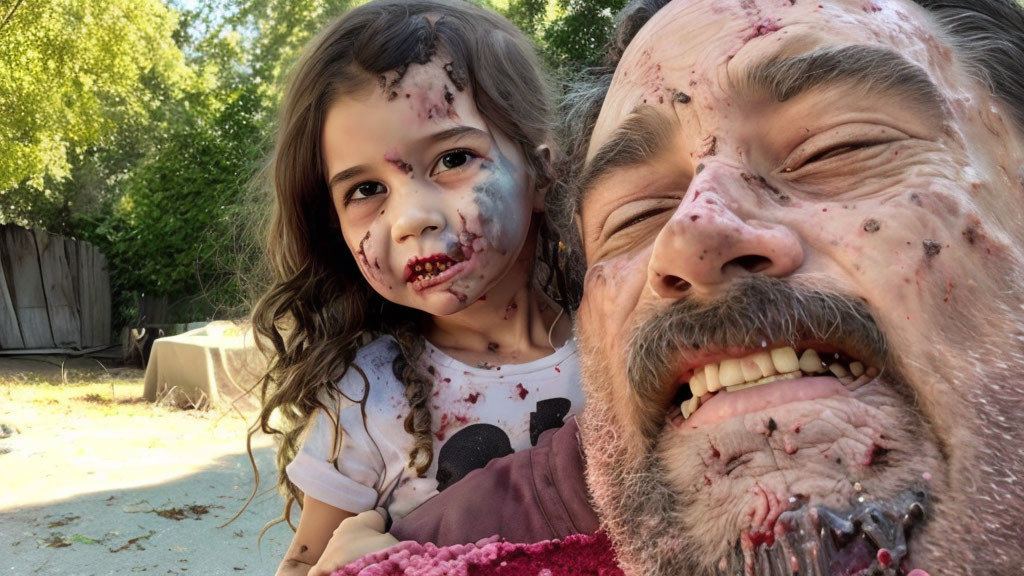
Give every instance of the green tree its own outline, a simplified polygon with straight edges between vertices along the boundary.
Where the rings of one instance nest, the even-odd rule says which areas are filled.
[[[158,0],[45,0],[25,2],[9,0],[0,4],[3,20],[0,29],[0,187],[0,194],[25,182],[33,188],[42,189],[47,179],[62,180],[69,176],[76,156],[88,155],[90,147],[105,145],[120,126],[142,123],[154,108],[161,106],[166,93],[149,89],[155,86],[178,86],[186,81],[182,55],[170,37],[177,23],[176,15]]]

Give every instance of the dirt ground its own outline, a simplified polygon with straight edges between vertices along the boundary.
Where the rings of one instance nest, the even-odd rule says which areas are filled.
[[[265,436],[254,439],[253,452],[265,482],[254,502],[230,525],[219,527],[238,512],[253,489],[253,473],[246,450],[246,430],[254,415],[222,406],[205,411],[179,409],[142,401],[143,371],[105,366],[94,360],[78,359],[63,363],[60,357],[0,358],[0,575],[117,575],[138,573],[211,575],[234,574],[272,575],[292,536],[284,523],[271,527],[258,544],[257,538],[265,523],[281,514],[282,500],[272,488],[275,476],[272,444]]]

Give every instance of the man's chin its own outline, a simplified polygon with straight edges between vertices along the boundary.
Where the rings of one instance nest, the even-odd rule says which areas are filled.
[[[590,450],[592,487],[598,488],[595,500],[629,574],[758,574],[840,574],[844,575],[901,574],[913,567],[914,538],[929,517],[931,493],[942,493],[945,482],[939,449],[907,399],[888,385],[877,381],[850,394],[799,402],[738,416],[721,423],[696,429],[665,424],[643,474],[601,474],[602,463],[617,447],[603,446],[603,459]],[[639,459],[621,455],[611,461],[639,463]],[[624,442],[617,448],[628,451]]]

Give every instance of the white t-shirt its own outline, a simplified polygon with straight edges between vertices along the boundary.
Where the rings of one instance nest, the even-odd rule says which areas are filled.
[[[472,367],[448,356],[428,342],[422,358],[424,369],[435,378],[431,406],[434,459],[426,477],[420,478],[408,464],[414,438],[403,427],[409,409],[402,385],[394,375],[392,365],[399,348],[390,336],[376,340],[358,351],[355,363],[365,372],[368,386],[358,371],[350,368],[335,386],[344,395],[334,418],[340,419],[341,437],[337,437],[332,418],[322,411],[311,420],[296,458],[286,468],[288,476],[305,494],[343,510],[356,513],[384,506],[394,519],[400,518],[474,469],[482,467],[491,459],[535,445],[541,432],[561,426],[566,418],[581,411],[583,403],[577,354],[572,340],[549,356],[528,363],[486,367]],[[366,395],[365,408],[358,403]]]

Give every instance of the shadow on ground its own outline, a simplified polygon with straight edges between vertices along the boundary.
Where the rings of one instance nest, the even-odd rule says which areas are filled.
[[[253,485],[252,470],[246,454],[225,455],[194,474],[162,484],[92,493],[60,501],[0,512],[0,574],[81,576],[118,575],[141,573],[213,576],[233,574],[272,575],[290,540],[292,532],[284,523],[270,528],[258,546],[257,537],[266,522],[280,515],[283,503],[275,490],[265,491],[276,479],[272,447],[255,449],[256,459],[264,479],[262,492],[237,520],[223,528],[217,528],[240,510]]]

